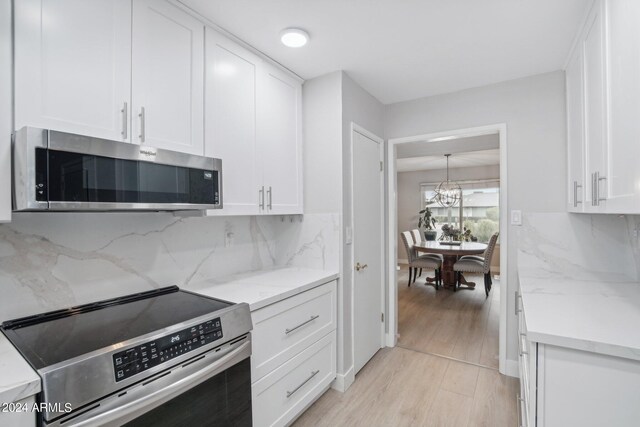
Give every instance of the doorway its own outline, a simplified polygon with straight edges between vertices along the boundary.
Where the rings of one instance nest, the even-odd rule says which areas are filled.
[[[358,372],[377,352],[384,344],[384,223],[384,172],[382,166],[383,140],[353,123],[351,139],[351,154],[352,162],[351,179],[353,223],[352,264],[353,301],[354,373]]]
[[[416,346],[418,350],[460,359],[479,365],[497,367],[501,373],[506,374],[511,370],[506,365],[506,333],[507,253],[506,249],[507,235],[507,187],[506,124],[493,125],[389,140],[388,147],[388,243],[389,259],[388,270],[388,324],[387,345]],[[486,300],[481,278],[478,289],[455,293],[448,290],[430,288],[431,295],[413,294],[405,300],[408,280],[408,268],[396,270],[397,262],[401,262],[405,252],[402,243],[398,244],[400,230],[398,206],[398,154],[410,147],[418,145],[427,152],[443,154],[457,141],[476,139],[482,144],[483,137],[487,142],[492,134],[496,145],[483,149],[496,151],[492,155],[497,156],[500,164],[495,166],[499,171],[498,179],[471,179],[460,180],[463,206],[457,205],[452,208],[444,208],[438,205],[434,206],[434,213],[438,220],[459,226],[462,231],[466,225],[471,234],[490,234],[489,227],[500,229],[499,243],[502,247],[499,258],[500,279]],[[429,198],[429,193],[438,180],[420,182],[414,191],[422,198]],[[398,338],[400,320],[411,323],[418,333]],[[493,347],[493,354],[481,348],[486,337],[478,338],[477,334],[484,334],[487,328],[493,328],[493,342],[485,342],[485,346]],[[421,311],[399,318],[399,302],[403,303],[403,309],[413,308]],[[411,286],[428,286],[424,275]],[[455,325],[466,322],[466,330],[462,335]],[[417,217],[414,224],[403,224],[403,228],[417,229]],[[426,312],[421,304],[432,304]],[[428,333],[432,333],[430,342],[424,338]],[[431,326],[431,332],[425,333],[426,326]],[[493,324],[487,323],[493,313]],[[415,204],[416,214],[421,205]],[[497,206],[490,206],[494,201],[498,200]],[[464,206],[465,197],[468,205],[466,210]],[[450,341],[453,335],[458,342]],[[474,357],[466,357],[473,352]],[[426,201],[421,199],[420,204]]]

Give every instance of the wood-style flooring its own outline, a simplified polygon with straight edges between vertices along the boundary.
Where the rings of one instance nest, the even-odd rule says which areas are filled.
[[[505,427],[517,425],[516,397],[519,380],[501,375],[493,366],[497,366],[497,330],[499,297],[495,280],[491,296],[485,300],[482,286],[473,291],[463,290],[454,293],[448,290],[436,290],[423,284],[425,275],[407,289],[407,269],[399,273],[399,345],[394,348],[382,348],[358,374],[353,385],[344,393],[330,389],[295,422],[294,426],[468,426]]]
[[[407,286],[408,269],[404,268],[398,273],[398,346],[422,352],[449,357],[497,369],[498,365],[498,351],[500,288],[498,280],[494,279],[492,288],[488,298],[485,297],[483,276],[466,275],[467,280],[476,282],[476,290],[460,288],[457,292],[440,288],[437,292],[432,285],[425,285],[426,276],[434,273],[425,271],[410,287]]]

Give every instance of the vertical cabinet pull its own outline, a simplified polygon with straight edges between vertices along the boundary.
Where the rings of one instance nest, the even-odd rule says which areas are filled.
[[[264,210],[265,205],[264,204],[264,187],[263,185],[259,191],[259,208],[262,210]]]
[[[268,202],[267,207],[270,211],[272,208],[272,188],[270,185],[267,191],[268,198]]]
[[[579,185],[577,181],[574,181],[573,186],[573,206],[575,207],[579,206],[577,205],[582,203],[582,201],[580,200],[578,200],[578,189],[582,189],[582,185]]]
[[[138,115],[140,119],[140,132],[139,139],[140,137],[140,142],[145,142],[146,137],[145,134],[145,107],[141,107],[139,115]]]
[[[124,101],[123,108],[121,109],[122,117],[122,129],[121,134],[124,141],[128,138],[128,103]]]
[[[600,181],[606,181],[606,177],[601,177],[599,172],[596,172],[597,195],[597,202],[598,206],[600,203],[598,202],[602,201],[606,201],[607,199],[607,197],[601,197],[600,194]]]
[[[596,196],[597,190],[597,184],[595,180],[595,173],[591,173],[591,205],[593,206],[597,206],[597,194]]]

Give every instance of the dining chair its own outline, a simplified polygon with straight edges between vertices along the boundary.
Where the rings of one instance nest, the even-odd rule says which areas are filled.
[[[421,233],[419,229],[414,229],[410,231],[412,236],[414,244],[419,243],[423,241]],[[431,258],[435,258],[440,261],[441,264],[443,261],[443,256],[439,254],[424,254],[420,255],[414,250],[416,257],[420,258],[425,257]],[[419,272],[418,277],[421,277],[422,273],[422,269],[420,269]]]
[[[417,258],[411,231],[406,231],[401,233],[401,237],[403,241],[407,254],[409,265],[409,276],[408,287],[416,280],[417,272],[418,269],[430,269],[435,271],[435,285],[436,289],[439,289],[441,278],[441,269],[442,263],[438,258],[423,256]]]
[[[477,257],[473,258],[469,256],[463,257],[452,266],[456,276],[456,284],[453,290],[457,290],[460,285],[461,277],[462,273],[479,273],[484,275],[485,294],[488,297],[492,284],[490,268],[492,255],[498,238],[498,233],[495,233],[490,239],[489,243],[482,257]]]

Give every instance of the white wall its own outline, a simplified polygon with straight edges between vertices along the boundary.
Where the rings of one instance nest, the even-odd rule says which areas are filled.
[[[417,228],[419,210],[423,209],[420,191],[420,184],[425,183],[432,183],[439,182],[446,179],[446,169],[439,170],[416,171],[410,172],[401,172],[397,174],[397,219],[399,232],[410,230]],[[499,179],[500,175],[500,169],[499,165],[459,168],[449,169],[450,179],[456,181],[474,180],[495,179]],[[398,253],[397,255],[399,260],[406,260],[407,256],[404,245],[398,235]]]
[[[500,179],[507,179],[508,189],[508,210],[519,209],[525,212],[560,212],[565,211],[566,149],[564,72],[558,71],[473,89],[393,104],[385,106],[385,135],[387,139],[502,123],[507,124],[508,176]],[[507,299],[507,358],[514,362],[517,358],[517,325],[513,304],[516,285],[516,230],[511,226],[508,243],[508,293],[502,297]]]

